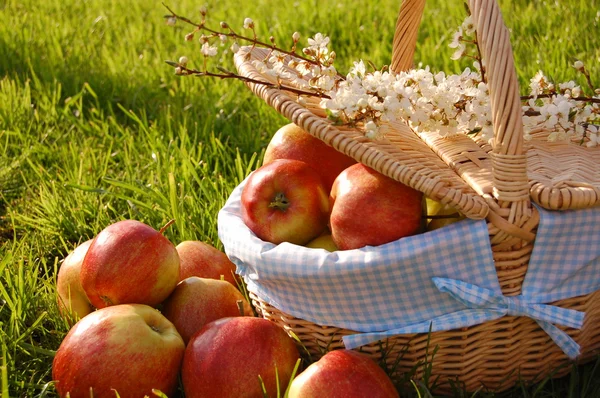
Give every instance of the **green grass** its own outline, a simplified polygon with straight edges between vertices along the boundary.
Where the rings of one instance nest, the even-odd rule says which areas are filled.
[[[256,98],[239,82],[176,77],[165,62],[186,54],[192,63],[200,62],[198,42],[185,43],[183,37],[188,28],[179,23],[174,29],[164,24],[165,10],[159,1],[73,0],[0,0],[0,251],[0,396],[5,397],[52,396],[51,373],[52,356],[69,327],[58,315],[55,297],[55,278],[61,259],[79,243],[91,238],[105,226],[120,219],[134,218],[159,228],[172,218],[178,220],[165,234],[175,243],[193,238],[221,246],[217,236],[216,215],[229,193],[258,164],[270,136],[287,121]],[[239,28],[247,15],[256,20],[261,37],[275,36],[283,43],[297,30],[305,37],[320,31],[331,36],[339,70],[344,72],[359,57],[381,66],[388,62],[399,1],[345,2],[329,0],[292,2],[212,0],[206,2],[214,27],[222,19]],[[540,69],[558,81],[581,79],[569,65],[577,58],[585,62],[597,87],[600,77],[599,1],[548,1],[504,0],[500,3],[512,35],[518,74],[522,85]],[[461,2],[428,1],[415,57],[418,63],[455,73],[467,65],[449,60],[452,50],[447,47],[454,29],[464,16]],[[570,376],[529,387],[519,386],[503,396],[558,397],[600,396],[597,363],[575,368]],[[186,0],[166,3],[182,14],[198,20],[199,3]]]

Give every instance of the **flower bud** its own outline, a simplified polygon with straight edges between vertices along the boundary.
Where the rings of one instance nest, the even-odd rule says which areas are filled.
[[[204,5],[200,7],[199,11],[201,15],[205,16],[207,13],[207,7]]]
[[[238,52],[240,48],[238,43],[236,42],[234,42],[231,47],[232,48],[230,48],[233,53],[237,53]]]
[[[174,26],[176,24],[177,20],[177,18],[173,16],[171,16],[166,19],[166,24],[169,26]]]
[[[292,38],[294,42],[298,42],[300,38],[300,33],[296,31],[296,32],[293,33]]]
[[[193,31],[192,33],[189,33],[185,35],[185,41],[189,41],[193,40],[194,36],[194,35]]]
[[[584,69],[584,65],[582,61],[578,60],[574,62],[573,66],[576,70],[581,71],[585,70]]]
[[[247,18],[244,19],[244,23],[243,25],[244,29],[253,29],[254,27],[254,23],[252,19],[247,17]]]
[[[188,62],[188,58],[185,56],[181,56],[178,63],[183,66],[186,66]]]
[[[227,29],[229,26],[226,22],[222,21],[220,23],[220,27],[223,29]]]

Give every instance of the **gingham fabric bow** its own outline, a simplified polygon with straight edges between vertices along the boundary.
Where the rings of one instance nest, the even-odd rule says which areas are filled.
[[[566,333],[553,324],[557,324],[578,329],[582,327],[585,314],[579,311],[543,304],[529,302],[522,296],[505,296],[469,283],[449,278],[441,278],[433,277],[433,282],[440,291],[447,293],[469,309],[438,317],[432,320],[384,332],[367,333],[345,336],[343,340],[347,348],[355,348],[386,337],[398,334],[419,333],[439,331],[447,329],[449,324],[468,326],[484,321],[494,320],[505,315],[518,316],[526,316],[535,320],[540,326],[565,353],[572,359],[576,358],[580,353],[578,344]]]
[[[550,336],[553,340],[571,359],[579,355],[579,345],[563,331],[552,323],[579,329],[582,327],[584,316],[583,312],[545,304],[528,303],[522,296],[513,296],[495,295],[492,291],[464,282],[447,278],[433,278],[434,283],[440,291],[449,293],[454,298],[470,308],[479,308],[491,311],[497,312],[499,316],[507,315],[516,316],[526,316],[535,320]]]

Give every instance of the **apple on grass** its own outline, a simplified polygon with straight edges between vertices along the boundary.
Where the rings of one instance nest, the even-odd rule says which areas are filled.
[[[293,159],[303,161],[314,167],[323,179],[326,191],[329,192],[334,181],[338,174],[351,165],[356,163],[356,160],[346,155],[312,135],[295,124],[291,123],[282,127],[273,135],[266,149],[262,164],[267,164],[277,159]]]
[[[156,389],[172,397],[178,387],[178,377],[185,348],[183,340],[173,325],[158,310],[143,304],[123,304],[100,309],[83,318],[71,328],[59,347],[53,360],[52,375],[59,397],[92,397],[115,397],[115,390],[122,397],[133,397],[152,396],[152,390]]]
[[[162,309],[163,315],[173,323],[187,345],[191,337],[205,325],[210,322],[222,318],[239,316],[243,314],[249,316],[254,315],[251,306],[239,290],[227,281],[192,276],[180,282],[164,303]]]
[[[276,398],[279,384],[279,391],[284,392],[293,373],[299,354],[295,343],[284,330],[269,320],[255,317],[235,317],[219,319],[208,324],[192,337],[186,348],[182,365],[181,376],[186,398],[236,398],[269,396]],[[263,384],[266,394],[263,395]]]
[[[92,238],[76,247],[71,253],[69,253],[62,263],[58,271],[56,286],[57,286],[57,295],[58,307],[61,314],[71,324],[83,317],[94,311],[94,307],[92,306],[81,285],[80,278],[81,265],[86,254],[92,242]]]
[[[290,386],[288,398],[398,398],[399,394],[388,376],[378,364],[366,355],[350,350],[341,349],[329,352],[308,367],[299,375],[295,377]]]
[[[330,194],[331,211],[330,224],[333,241],[340,250],[357,249],[368,245],[375,246],[391,242],[401,238],[419,233],[423,228],[423,193],[380,173],[358,162],[344,171],[336,178]]]
[[[237,287],[238,281],[235,274],[236,266],[229,259],[226,254],[209,244],[201,241],[196,241],[190,240],[181,242],[176,247],[180,260],[180,281],[192,276],[204,278],[220,279],[222,278]]]
[[[97,308],[102,308],[110,305],[130,303],[146,304],[155,307],[167,298],[179,281],[179,257],[175,247],[162,233],[169,224],[159,231],[141,222],[134,220],[123,220],[110,225],[100,232],[93,240],[83,261],[81,271],[81,284],[91,303]]]
[[[329,215],[329,204],[327,192],[320,177],[314,169],[306,163],[298,160],[278,159],[260,167],[249,176],[241,194],[241,207],[242,219],[251,231],[262,240],[277,244],[284,242],[288,242],[299,245],[304,245],[319,235],[326,229]]]

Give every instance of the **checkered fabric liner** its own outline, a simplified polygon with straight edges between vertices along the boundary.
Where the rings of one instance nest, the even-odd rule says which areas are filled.
[[[307,248],[287,243],[276,245],[260,240],[245,225],[241,217],[240,198],[245,181],[235,189],[218,215],[218,232],[226,253],[237,266],[237,272],[244,278],[249,290],[271,305],[294,316],[317,324],[333,326],[362,332],[343,337],[346,348],[354,348],[398,334],[448,330],[475,325],[507,315],[528,316],[535,320],[572,359],[579,354],[579,346],[555,324],[580,329],[584,316],[581,312],[544,304],[552,301],[586,294],[600,289],[600,208],[573,211],[551,212],[540,209],[541,220],[522,295],[514,297],[503,296],[496,275],[486,222],[482,220],[463,220],[441,229],[398,240],[381,246],[334,252]]]

